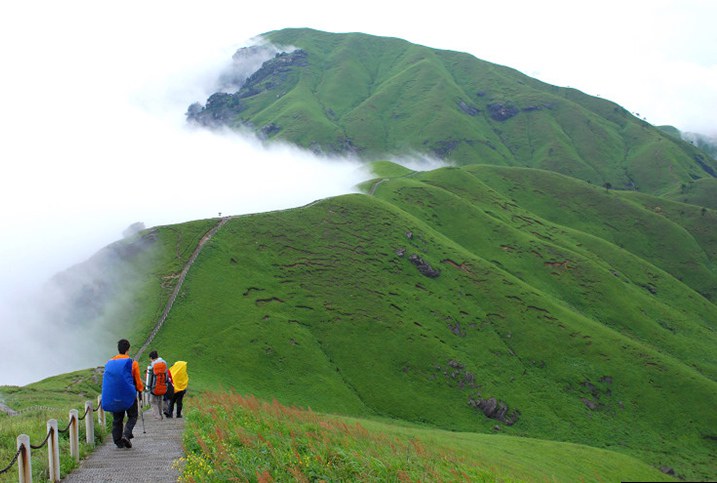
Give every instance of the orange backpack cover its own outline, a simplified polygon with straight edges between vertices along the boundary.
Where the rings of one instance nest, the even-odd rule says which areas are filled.
[[[152,390],[152,394],[159,396],[166,394],[167,390],[167,367],[166,362],[160,361],[153,364],[153,372],[155,380],[154,386]]]

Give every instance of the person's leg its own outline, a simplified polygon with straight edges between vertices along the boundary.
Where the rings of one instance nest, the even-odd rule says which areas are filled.
[[[162,419],[162,414],[161,410],[162,404],[162,396],[151,395],[152,413],[155,419]]]
[[[133,429],[137,421],[138,417],[138,404],[136,398],[133,404],[127,411],[128,420],[124,428],[123,436],[129,440],[133,438]]]
[[[176,396],[176,392],[166,400],[166,408],[164,412],[164,415],[168,418],[172,418],[173,411],[174,409],[174,405]]]
[[[116,445],[120,447],[124,447],[120,441],[122,437],[123,426],[123,422],[125,411],[119,412],[112,412],[113,419],[112,428],[112,434],[113,440]]]
[[[178,418],[179,418],[183,417],[181,416],[183,405],[183,400],[184,396],[186,393],[186,389],[178,392],[175,392],[175,397],[172,401],[176,402],[177,411],[176,413]]]

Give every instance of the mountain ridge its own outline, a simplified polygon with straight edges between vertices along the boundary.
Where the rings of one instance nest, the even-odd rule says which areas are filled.
[[[266,399],[354,417],[386,419],[433,428],[583,444],[639,458],[655,468],[668,467],[686,479],[713,480],[717,475],[717,413],[717,212],[708,204],[684,203],[682,197],[709,201],[713,179],[694,158],[704,154],[683,141],[673,139],[611,102],[533,80],[509,68],[471,60],[473,56],[360,34],[331,34],[305,29],[285,29],[264,35],[276,44],[295,46],[269,60],[234,93],[215,93],[204,106],[190,108],[190,118],[208,126],[252,127],[268,139],[285,139],[319,151],[355,152],[368,156],[388,150],[442,153],[455,165],[421,173],[386,161],[374,164],[376,177],[361,184],[366,193],[330,197],[296,209],[231,217],[198,254],[153,345],[166,360],[190,360],[194,392],[230,387]],[[126,247],[141,247],[136,256],[96,257],[97,267],[76,266],[60,279],[78,281],[65,289],[70,302],[54,312],[58,320],[108,328],[137,342],[149,336],[193,251],[217,218],[148,229],[113,245],[112,253],[127,254]],[[86,294],[98,286],[112,289],[92,311],[83,310]],[[133,274],[118,283],[114,271]]]
[[[714,398],[717,393],[716,305],[699,293],[712,286],[711,277],[680,281],[683,265],[664,265],[670,250],[644,250],[643,227],[666,218],[656,231],[669,246],[689,232],[705,255],[687,261],[711,275],[717,242],[713,237],[716,212],[639,193],[608,190],[551,172],[523,168],[470,165],[418,172],[380,162],[381,177],[366,183],[374,195],[354,194],[320,200],[302,208],[231,218],[199,254],[153,346],[169,360],[190,358],[195,390],[231,387],[265,398],[346,415],[387,418],[451,430],[503,434],[584,444],[629,454],[657,467],[667,465],[688,478],[713,479]],[[180,263],[216,219],[152,229],[154,263],[137,260],[141,292],[170,294]],[[155,324],[135,322],[132,340],[143,340]],[[146,296],[137,312],[159,314],[163,305],[151,308]],[[579,225],[569,212],[586,214]]]
[[[684,183],[716,176],[717,162],[695,147],[669,135],[634,116],[613,102],[587,95],[575,89],[552,86],[510,68],[477,59],[469,54],[414,45],[404,40],[357,33],[335,34],[307,29],[286,29],[263,34],[264,38],[276,45],[292,46],[267,63],[237,92],[212,96],[203,108],[194,109],[189,119],[204,125],[250,126],[269,139],[281,138],[318,151],[353,152],[370,159],[413,150],[461,164],[475,163],[533,167],[556,171],[597,184],[661,195]]]

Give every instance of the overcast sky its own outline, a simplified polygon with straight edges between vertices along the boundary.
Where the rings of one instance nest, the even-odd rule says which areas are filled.
[[[13,355],[39,355],[19,343],[26,335],[12,305],[19,292],[37,287],[51,274],[83,260],[103,246],[119,238],[128,225],[139,220],[149,226],[229,214],[253,212],[301,205],[320,198],[350,191],[365,175],[352,160],[327,161],[283,145],[267,150],[247,138],[187,130],[183,115],[190,102],[206,100],[215,78],[235,50],[260,33],[287,27],[308,27],[335,32],[355,31],[402,38],[426,46],[467,52],[485,60],[513,67],[541,80],[608,98],[655,124],[670,124],[684,130],[717,135],[717,2],[705,1],[482,1],[400,2],[273,1],[264,3],[232,1],[28,1],[0,3],[0,96],[0,157],[2,164],[0,209],[0,355],[0,376]]]

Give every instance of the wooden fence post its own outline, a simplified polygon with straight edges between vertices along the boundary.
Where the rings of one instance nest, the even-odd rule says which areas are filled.
[[[95,442],[94,427],[93,410],[92,405],[92,401],[86,401],[85,404],[86,443],[92,447],[94,447]]]
[[[78,415],[78,410],[72,408],[69,412],[69,432],[70,454],[74,458],[76,462],[79,462],[79,438]]]
[[[52,433],[48,441],[49,480],[55,482],[60,482],[60,470],[59,445],[58,422],[54,418],[47,421],[47,431]]]
[[[17,437],[17,449],[21,451],[18,460],[18,467],[19,483],[32,483],[31,453],[30,438],[27,434],[22,434]]]
[[[98,419],[98,423],[100,426],[103,434],[106,430],[106,428],[105,413],[102,407],[102,397],[100,394],[97,399],[98,403],[98,413],[97,417]]]

